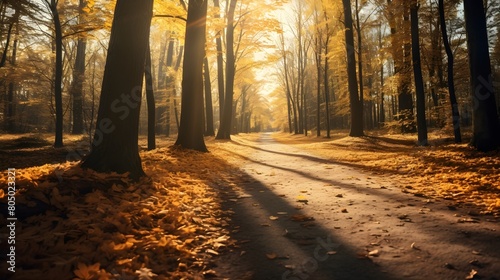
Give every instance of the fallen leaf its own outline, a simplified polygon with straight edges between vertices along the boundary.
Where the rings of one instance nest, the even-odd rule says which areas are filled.
[[[276,259],[278,255],[275,253],[270,253],[266,254],[266,257],[271,260],[272,260]]]
[[[272,220],[277,220],[280,218],[276,216],[270,216],[269,219]]]
[[[472,269],[468,276],[464,279],[476,279],[479,277],[476,277],[478,273],[478,271],[477,271],[473,269]]]
[[[211,249],[206,249],[206,251],[204,252],[206,252],[213,255],[218,255],[220,254],[216,251]]]
[[[314,218],[306,215],[300,214],[295,214],[291,216],[291,220],[298,222],[312,221],[316,220]]]
[[[368,256],[373,256],[375,257],[379,256],[379,250],[375,249],[377,250],[373,250],[368,253]]]

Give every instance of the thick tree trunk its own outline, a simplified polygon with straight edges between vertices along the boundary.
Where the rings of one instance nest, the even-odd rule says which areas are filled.
[[[142,168],[138,147],[138,130],[141,102],[141,96],[152,11],[153,1],[149,0],[138,1],[132,0],[118,0],[116,4],[104,74],[97,121],[91,152],[83,162],[82,167],[89,168],[102,172],[128,173],[131,178],[137,179],[145,174]]]
[[[231,0],[229,6],[227,17],[226,46],[226,83],[224,104],[223,109],[223,113],[219,130],[217,134],[216,139],[230,139],[231,130],[232,126],[233,112],[234,79],[235,77],[235,67],[234,40],[234,16],[236,5],[237,0]]]
[[[417,103],[417,120],[418,142],[418,146],[424,146],[428,145],[427,128],[425,110],[425,104],[426,106],[424,88],[422,74],[420,52],[419,31],[418,12],[419,6],[416,0],[413,0],[411,7],[411,26],[412,48],[412,59],[414,76],[416,93]]]
[[[359,137],[364,135],[363,128],[363,110],[358,92],[358,84],[356,74],[356,63],[354,47],[353,26],[352,14],[350,0],[342,0],[344,9],[345,40],[345,44],[347,59],[348,86],[349,92],[351,115],[351,127],[349,135],[353,137]]]
[[[192,149],[205,152],[208,151],[204,141],[204,127],[203,114],[204,110],[203,87],[203,63],[205,52],[207,0],[190,0],[188,6],[188,12],[185,37],[184,62],[183,73],[181,103],[181,115],[178,136],[175,144],[188,149]]]
[[[148,42],[146,57],[145,68],[144,76],[145,74],[146,92],[147,111],[148,113],[147,117],[148,123],[148,135],[147,133],[148,141],[148,150],[152,150],[156,148],[156,141],[155,137],[156,133],[155,129],[156,123],[155,124],[156,119],[155,100],[154,96],[152,67],[150,46]]]
[[[208,62],[208,60],[205,56],[204,63],[204,84],[205,88],[204,92],[205,96],[205,111],[206,119],[205,117],[206,122],[205,133],[206,136],[213,136],[215,135],[214,126],[213,114],[212,93],[212,89],[210,76],[210,72]]]
[[[460,143],[462,140],[461,136],[460,121],[460,116],[458,104],[455,92],[454,81],[454,56],[451,48],[449,43],[446,26],[444,7],[444,0],[439,0],[439,14],[442,37],[448,61],[448,88],[451,107],[452,113],[452,117],[455,143]]]
[[[464,0],[464,7],[469,58],[471,94],[473,102],[473,136],[471,144],[477,149],[484,152],[496,149],[500,144],[500,129],[494,89],[492,81],[487,32],[485,13],[482,1],[472,0]]]
[[[416,131],[416,126],[414,120],[414,111],[413,97],[411,91],[411,57],[410,59],[411,51],[411,44],[410,40],[411,30],[411,25],[409,13],[410,13],[410,4],[408,0],[403,0],[402,2],[403,14],[402,33],[403,39],[403,52],[402,63],[399,70],[401,79],[400,82],[400,92],[398,96],[398,107],[401,123],[402,121],[402,133],[410,133]]]

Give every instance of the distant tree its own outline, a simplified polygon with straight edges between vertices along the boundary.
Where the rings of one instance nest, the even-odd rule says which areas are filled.
[[[496,149],[500,144],[500,128],[496,104],[494,88],[492,82],[487,29],[485,13],[483,1],[471,0],[464,0],[464,8],[466,27],[469,62],[471,95],[473,102],[473,136],[471,145],[480,151],[488,151]]]
[[[55,138],[54,147],[63,147],[63,115],[62,92],[63,59],[62,53],[63,51],[63,45],[62,28],[57,5],[59,1],[57,0],[44,0],[44,2],[50,11],[51,13],[54,26],[54,31],[55,35],[54,39],[55,47],[55,66],[54,89],[55,111],[56,122],[55,123]]]
[[[237,0],[230,0],[227,16],[226,45],[226,85],[224,102],[222,118],[220,121],[220,126],[216,138],[219,139],[230,139],[233,110],[234,83],[235,69],[234,37],[234,28],[235,30],[234,16],[236,5]]]
[[[70,93],[72,97],[73,101],[72,108],[73,117],[72,132],[74,134],[82,134],[84,129],[83,114],[83,86],[85,71],[85,67],[86,47],[87,41],[84,35],[78,37],[77,42],[76,53],[76,57],[74,62],[73,75],[73,80],[71,86]],[[87,0],[79,0],[79,21],[82,22],[85,15],[84,9],[87,5]]]
[[[418,141],[418,145],[423,146],[428,145],[427,128],[425,109],[426,102],[425,97],[420,54],[419,24],[418,15],[419,4],[417,0],[413,0],[410,7],[411,19],[412,59],[415,85],[417,102],[417,121]]]
[[[115,172],[122,173],[129,172],[130,178],[137,179],[145,174],[142,167],[138,149],[138,128],[142,89],[150,26],[152,14],[153,0],[138,1],[134,0],[118,0],[116,4],[112,26],[104,74],[95,133],[93,140],[90,154],[83,160],[82,167],[102,172]]]
[[[205,91],[204,89],[205,103],[205,123],[206,121],[205,134],[207,136],[215,136],[214,126],[213,122],[213,114],[212,93],[212,89],[210,75],[210,71],[208,63],[208,60],[205,56],[204,63],[204,85]]]
[[[345,40],[345,44],[347,59],[347,64],[348,84],[351,114],[351,127],[349,135],[355,137],[359,137],[364,135],[363,128],[363,111],[361,98],[358,93],[358,84],[356,74],[356,63],[354,47],[353,24],[351,5],[350,0],[342,0],[344,10]]]
[[[448,85],[448,91],[452,112],[452,117],[455,143],[460,143],[462,140],[461,136],[460,121],[460,116],[458,104],[456,95],[455,91],[454,78],[454,55],[449,43],[447,31],[446,26],[445,15],[444,0],[439,0],[439,14],[441,30],[443,42],[447,56],[448,64],[447,68],[448,72],[448,77],[447,81]]]
[[[224,73],[224,64],[222,42],[223,30],[219,30],[216,35],[216,39],[217,61],[217,74],[219,105],[219,120],[222,120],[223,116],[223,112],[225,92]],[[213,0],[215,8],[220,9],[219,0]],[[220,12],[215,15],[216,19],[220,17]]]
[[[155,139],[156,133],[156,107],[154,95],[153,80],[152,67],[151,56],[151,52],[149,43],[148,43],[145,66],[145,71],[144,73],[146,86],[146,97],[148,117],[147,116],[148,124],[147,132],[148,140],[148,150],[152,150],[156,148],[156,137]]]
[[[178,136],[175,144],[185,148],[206,152],[207,150],[204,140],[204,134],[203,107],[204,103],[203,96],[203,64],[205,53],[207,2],[206,0],[191,0],[188,4],[188,11],[185,38],[184,63],[182,79],[181,114]]]

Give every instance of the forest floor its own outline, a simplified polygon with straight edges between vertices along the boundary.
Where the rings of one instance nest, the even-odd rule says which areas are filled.
[[[10,233],[2,230],[0,237],[0,275],[12,279],[319,279],[500,279],[500,152],[478,153],[463,144],[455,144],[433,135],[430,147],[415,147],[414,136],[390,135],[353,138],[339,132],[330,139],[276,133],[239,135],[231,141],[217,141],[207,137],[208,154],[172,148],[173,138],[159,138],[157,150],[140,152],[148,178],[132,183],[124,175],[96,173],[78,168],[79,153],[89,145],[80,137],[68,136],[66,148],[54,149],[50,146],[52,139],[46,135],[0,135],[0,167],[6,174],[0,178],[0,202],[5,209],[7,197],[7,168],[16,168],[15,274],[10,272],[5,258],[11,248],[6,243]],[[3,229],[7,214],[4,209],[0,223]]]

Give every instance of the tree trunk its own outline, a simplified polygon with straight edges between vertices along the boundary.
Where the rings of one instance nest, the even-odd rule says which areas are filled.
[[[446,26],[444,7],[444,0],[439,0],[439,14],[441,30],[444,45],[447,56],[448,62],[448,88],[451,107],[452,113],[452,117],[455,143],[460,143],[462,140],[461,136],[460,121],[460,116],[458,104],[455,92],[454,81],[454,56],[449,43]]]
[[[469,58],[471,94],[473,101],[473,136],[471,145],[480,151],[484,152],[496,149],[500,144],[500,128],[494,90],[492,82],[490,59],[489,54],[488,39],[485,13],[482,1],[472,0],[464,0],[464,7]]]
[[[171,103],[171,99],[174,98],[175,100],[175,73],[177,72],[178,66],[173,67],[174,71],[172,71],[173,64],[174,46],[174,40],[170,39],[168,46],[167,53],[166,63],[167,71],[166,78],[165,101],[165,105],[163,111],[164,116],[165,120],[165,134],[167,137],[170,136],[170,129]],[[181,53],[180,52],[178,60],[180,60]]]
[[[15,132],[16,127],[15,114],[16,109],[15,102],[15,88],[16,86],[14,81],[10,81],[8,88],[7,113],[6,111],[7,125],[7,131],[12,132],[10,133]],[[11,64],[13,66],[16,64],[17,54],[18,39],[16,38],[13,43],[12,49]]]
[[[321,95],[322,91],[321,90],[321,82],[322,70],[321,63],[322,59],[321,57],[322,53],[322,49],[321,38],[317,38],[320,36],[320,32],[317,28],[316,33],[316,49],[315,54],[317,78],[316,81],[316,94],[317,98],[316,115],[316,127],[317,129],[316,136],[319,137],[321,136],[321,100],[322,102]]]
[[[73,80],[70,89],[73,102],[72,107],[72,116],[73,120],[72,129],[72,134],[82,134],[84,129],[83,114],[83,84],[85,76],[85,67],[86,45],[86,39],[84,35],[78,38],[77,43],[76,56],[73,71]],[[83,22],[84,13],[83,9],[85,8],[86,4],[86,0],[80,0],[79,6],[80,12],[79,17],[79,21]]]
[[[235,73],[235,62],[234,45],[233,47],[234,39],[234,16],[236,5],[237,0],[231,0],[229,6],[227,17],[226,46],[226,83],[225,96],[223,110],[223,115],[220,123],[221,123],[219,130],[217,134],[216,139],[230,139],[231,130],[232,126],[233,108],[234,83]]]
[[[62,49],[62,33],[61,24],[58,11],[57,4],[56,0],[51,0],[49,5],[53,18],[54,27],[55,33],[55,73],[54,88],[55,110],[56,119],[55,126],[55,137],[54,148],[63,147],[63,115],[62,92],[62,76],[63,72]]]
[[[205,135],[208,136],[214,136],[215,134],[214,128],[213,111],[211,83],[209,67],[208,62],[208,60],[205,56],[204,63],[204,80],[205,92],[204,90],[205,96],[205,111],[206,119],[205,117],[206,122]]]
[[[384,93],[384,64],[385,63],[381,62],[380,69],[380,84],[381,82],[380,89],[380,98],[379,113],[379,117],[378,119],[379,125],[383,125],[385,122],[385,115],[384,98],[385,100]],[[379,47],[380,51],[383,47],[382,42],[382,36],[381,25],[379,25],[379,30],[378,34],[379,38]]]
[[[349,136],[356,137],[364,136],[363,127],[363,110],[358,91],[358,84],[356,74],[356,63],[354,47],[353,26],[352,14],[350,0],[342,0],[343,4],[344,12],[345,38],[345,44],[347,59],[348,86],[349,92],[351,115],[351,127]]]
[[[207,152],[207,149],[204,140],[204,129],[203,114],[204,110],[203,87],[203,62],[205,54],[205,50],[207,3],[207,0],[190,0],[188,6],[188,12],[185,37],[184,61],[181,100],[181,115],[178,136],[175,144],[184,148]]]
[[[89,168],[102,172],[113,172],[122,173],[129,172],[129,176],[134,179],[138,179],[145,174],[142,168],[138,147],[138,132],[142,87],[152,11],[153,1],[118,0],[116,4],[103,79],[97,122],[91,152],[82,164],[82,168]]]
[[[219,98],[219,123],[221,123],[223,118],[224,106],[225,91],[224,74],[224,67],[223,56],[222,41],[223,31],[218,31],[216,35],[216,39],[217,61],[217,69],[218,77],[217,75]],[[214,8],[215,7],[220,9],[219,0],[213,0],[214,4]],[[215,18],[220,18],[220,14],[216,13]],[[220,130],[220,124],[219,127]]]
[[[408,133],[415,132],[416,130],[414,119],[414,111],[413,97],[411,91],[411,62],[410,58],[411,52],[411,43],[408,37],[411,33],[411,26],[409,14],[410,12],[410,6],[407,0],[402,0],[403,16],[402,31],[403,41],[403,56],[402,63],[399,70],[401,78],[400,83],[400,92],[398,96],[398,107],[401,123],[402,121],[402,133]]]
[[[331,138],[331,132],[330,111],[330,101],[329,82],[328,76],[329,72],[328,59],[327,52],[328,54],[328,44],[329,40],[327,38],[325,46],[325,50],[324,65],[325,63],[324,72],[324,83],[325,105],[325,111],[326,117],[325,115],[326,125],[326,138]]]
[[[358,0],[355,0],[356,12],[356,17],[355,15],[356,20],[357,36],[358,46],[357,44],[358,50],[357,49],[358,57],[358,63],[359,95],[359,102],[360,102],[359,106],[362,113],[363,115],[364,111],[364,87],[363,74],[362,43],[362,37],[360,21],[359,16],[359,5]]]
[[[147,117],[148,123],[148,150],[152,150],[156,148],[155,131],[155,123],[156,119],[155,102],[153,86],[153,79],[151,57],[151,52],[149,42],[148,44],[146,56],[145,69],[144,76],[145,74],[146,92],[147,111],[148,113]]]
[[[412,49],[412,59],[417,101],[417,116],[418,146],[428,146],[427,128],[425,110],[425,104],[426,106],[424,88],[422,74],[420,53],[419,30],[418,12],[419,6],[416,0],[413,0],[411,7],[411,27]]]

